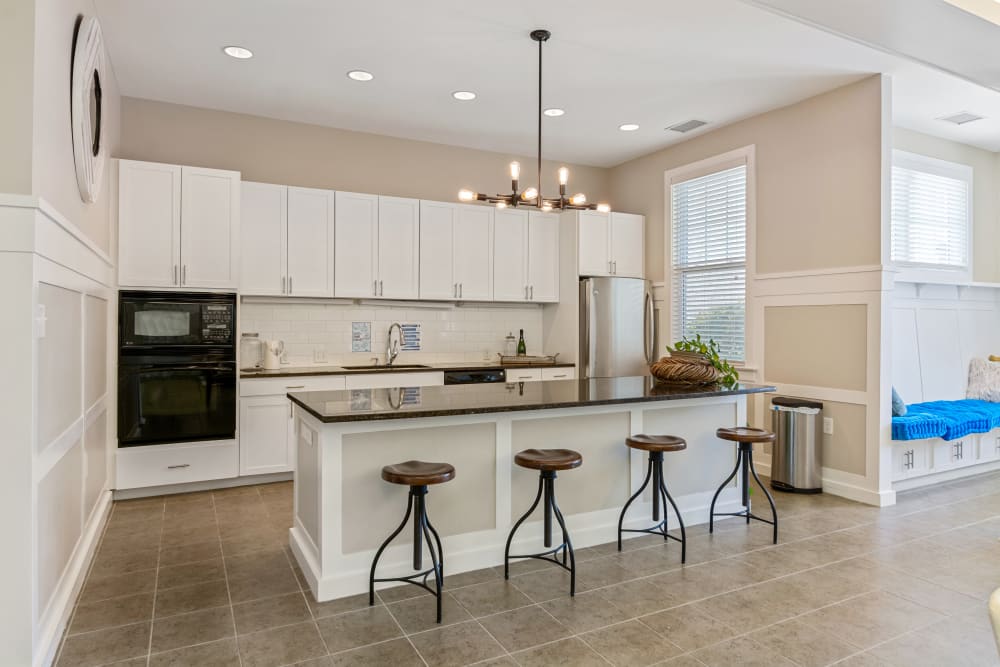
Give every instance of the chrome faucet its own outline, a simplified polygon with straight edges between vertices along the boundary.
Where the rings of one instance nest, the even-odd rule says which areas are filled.
[[[386,362],[386,366],[391,366],[399,353],[400,344],[402,337],[402,333],[401,326],[398,322],[394,322],[389,328],[387,335]],[[392,334],[394,329],[397,331],[398,335],[394,342]]]

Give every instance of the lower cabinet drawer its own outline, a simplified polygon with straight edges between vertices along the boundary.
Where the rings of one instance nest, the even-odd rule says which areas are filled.
[[[444,384],[444,374],[440,371],[432,372],[384,372],[350,375],[346,376],[346,389],[352,389],[408,387],[433,386],[439,386]]]
[[[341,390],[345,388],[345,375],[320,375],[318,376],[296,376],[273,378],[248,378],[239,380],[239,390],[240,396],[252,396],[283,395],[289,392],[304,391],[318,391]]]
[[[237,477],[238,473],[239,456],[237,440],[226,440],[144,446],[140,447],[118,448],[116,452],[117,477],[115,489],[131,489]]]
[[[506,370],[506,376],[507,382],[539,381],[542,380],[542,368],[516,368],[508,367]]]
[[[541,379],[545,380],[575,379],[575,368],[571,367],[558,367],[556,368],[543,368]]]

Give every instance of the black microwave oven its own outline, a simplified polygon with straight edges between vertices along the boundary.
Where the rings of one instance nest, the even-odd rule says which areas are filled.
[[[235,349],[236,331],[236,296],[232,294],[174,292],[121,291],[119,303],[119,346],[122,351],[164,347],[214,347]]]

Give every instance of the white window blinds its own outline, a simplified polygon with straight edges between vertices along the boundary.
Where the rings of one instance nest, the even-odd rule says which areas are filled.
[[[743,164],[671,184],[672,272],[672,311],[673,333],[675,340],[700,334],[703,339],[713,339],[720,346],[722,356],[731,361],[745,361],[746,245],[746,197],[747,167]]]
[[[966,270],[969,266],[971,212],[970,214],[972,168],[895,150],[893,160],[891,194],[891,259],[896,263],[940,269]]]

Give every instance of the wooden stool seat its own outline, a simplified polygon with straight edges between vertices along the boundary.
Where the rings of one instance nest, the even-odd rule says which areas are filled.
[[[515,463],[521,467],[543,471],[556,471],[574,469],[582,464],[583,458],[581,454],[575,451],[567,449],[528,449],[517,453],[514,458]]]
[[[734,427],[732,428],[719,428],[716,432],[717,437],[723,440],[740,443],[772,443],[775,439],[774,433],[763,429],[747,427]]]
[[[651,435],[641,434],[626,438],[626,445],[634,449],[652,452],[668,452],[681,451],[686,449],[687,445],[685,440],[679,437],[670,435]]]
[[[384,466],[381,475],[384,480],[391,483],[412,486],[422,486],[443,483],[453,479],[455,475],[455,468],[447,463],[416,461],[412,460],[396,464]]]

